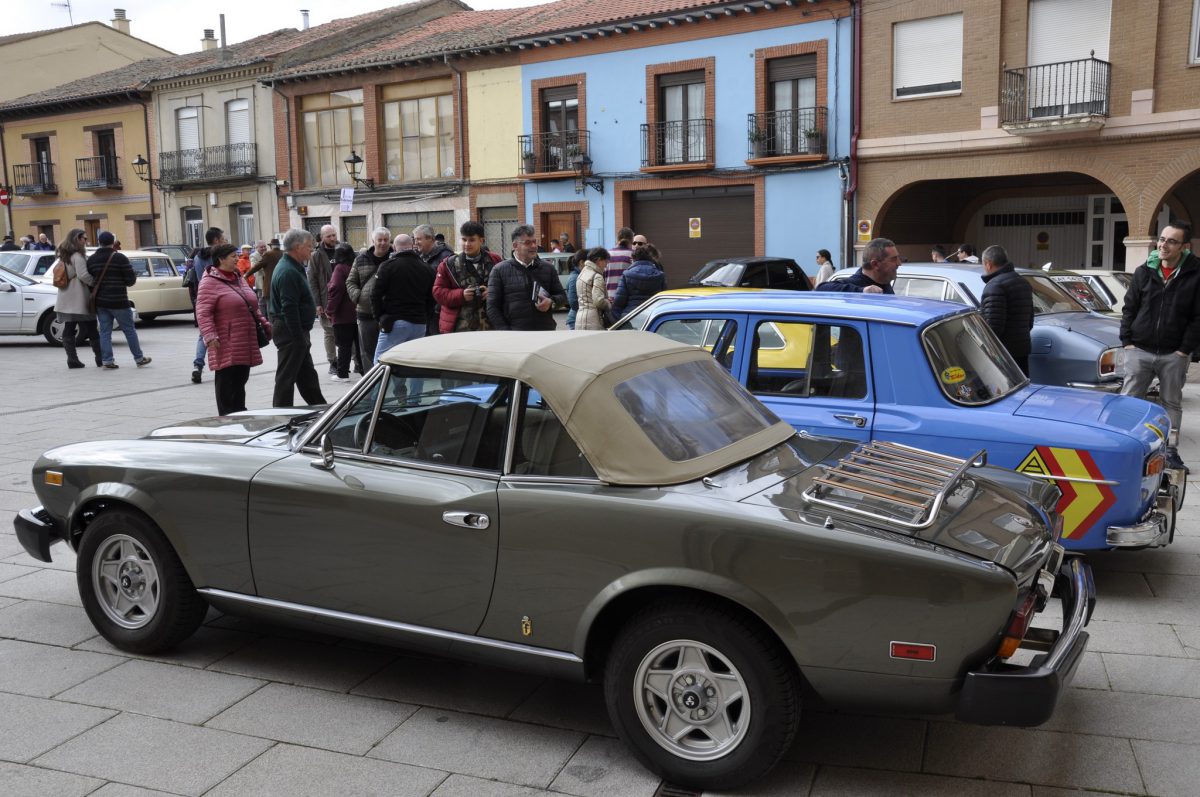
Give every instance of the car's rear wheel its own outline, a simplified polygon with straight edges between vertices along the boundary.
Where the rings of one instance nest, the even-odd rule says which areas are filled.
[[[152,653],[167,650],[192,634],[203,620],[208,606],[196,591],[177,555],[160,530],[144,516],[134,511],[119,509],[102,512],[85,530],[80,545],[77,566],[77,583],[84,607],[93,624],[105,639],[117,647],[134,653]]]
[[[634,617],[620,633],[610,653],[605,676],[605,692],[610,717],[619,735],[647,767],[671,783],[692,788],[722,790],[737,788],[768,772],[788,748],[796,731],[800,706],[799,679],[792,660],[768,631],[735,611],[698,602],[657,606]]]
[[[40,331],[50,345],[54,346],[62,346],[64,323],[58,320],[56,313],[51,310],[46,313],[41,320],[39,326]]]

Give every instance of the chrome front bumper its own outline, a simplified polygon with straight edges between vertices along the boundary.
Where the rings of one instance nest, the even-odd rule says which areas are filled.
[[[1160,489],[1155,506],[1140,522],[1127,526],[1112,526],[1107,529],[1106,542],[1110,548],[1133,548],[1162,547],[1172,543],[1175,528],[1177,504],[1176,500],[1177,486],[1172,482]]]

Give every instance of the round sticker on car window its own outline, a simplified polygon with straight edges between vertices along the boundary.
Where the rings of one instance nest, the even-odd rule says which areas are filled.
[[[944,383],[949,384],[956,384],[965,380],[966,376],[964,369],[960,367],[951,367],[944,369],[941,373],[941,378]]]

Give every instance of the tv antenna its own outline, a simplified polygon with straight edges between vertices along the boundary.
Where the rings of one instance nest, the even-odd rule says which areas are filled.
[[[62,2],[52,2],[49,4],[53,7],[65,8],[68,12],[70,23],[73,26],[73,15],[70,0],[65,0]]]

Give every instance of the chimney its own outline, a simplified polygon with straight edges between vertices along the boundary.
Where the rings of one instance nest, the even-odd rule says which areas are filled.
[[[300,10],[303,19],[302,30],[308,30],[310,27],[309,14],[309,10],[305,9]]]
[[[130,26],[129,21],[126,17],[126,13],[125,9],[114,9],[114,18],[110,21],[113,28],[123,33],[130,34]]]
[[[215,37],[213,29],[204,29],[204,36],[201,41],[202,49],[204,51],[212,50],[217,48],[218,43]]]

